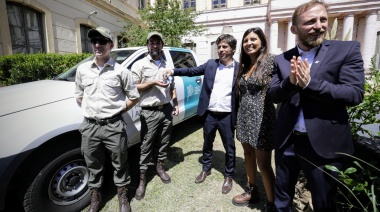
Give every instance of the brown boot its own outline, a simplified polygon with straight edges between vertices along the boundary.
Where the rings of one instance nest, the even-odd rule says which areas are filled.
[[[232,203],[237,206],[246,206],[250,204],[251,203],[258,203],[260,200],[259,195],[257,191],[257,186],[247,185],[245,189],[245,192],[241,194],[236,196],[232,199]]]
[[[126,187],[118,187],[118,192],[119,208],[119,212],[131,212],[131,208],[129,203],[127,195],[127,191],[128,191]]]
[[[163,167],[163,163],[162,161],[158,161],[156,167],[156,171],[159,176],[161,179],[163,183],[167,184],[171,182],[171,178],[170,177],[165,171]]]
[[[140,173],[140,179],[139,186],[136,191],[135,198],[136,200],[140,200],[144,198],[145,194],[146,179],[145,170],[141,170]]]
[[[101,199],[101,193],[97,190],[99,189],[91,189],[90,194],[91,192],[91,203],[88,209],[88,212],[98,212],[100,207]]]

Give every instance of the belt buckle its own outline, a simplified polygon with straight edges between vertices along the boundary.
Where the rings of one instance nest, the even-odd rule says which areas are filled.
[[[106,119],[95,119],[95,120],[97,124],[102,126],[108,124],[108,120]]]
[[[157,106],[158,109],[161,110],[164,106],[165,105],[161,105]]]

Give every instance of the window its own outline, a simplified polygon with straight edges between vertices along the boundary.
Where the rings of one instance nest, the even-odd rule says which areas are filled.
[[[155,6],[160,6],[165,8],[165,9],[169,7],[169,0],[156,0],[155,2]]]
[[[244,4],[247,5],[260,4],[260,0],[244,0]]]
[[[43,33],[42,18],[42,13],[35,10],[19,4],[7,3],[7,12],[11,37],[12,46],[12,50],[13,54],[20,53],[36,53],[45,52],[45,46]]]
[[[135,50],[113,50],[115,51],[111,51],[110,56],[114,61],[120,64],[121,64],[134,53],[137,51]],[[140,59],[144,57],[144,53],[141,58],[138,59]],[[130,68],[132,65],[132,64],[128,67]],[[135,61],[137,61],[136,59]]]
[[[226,0],[213,0],[213,5],[212,7],[213,9],[218,8],[224,8],[228,5],[226,5]]]
[[[196,0],[183,0],[183,7],[184,9],[193,8],[195,9],[196,7]]]
[[[92,46],[90,40],[87,36],[88,32],[88,31],[92,28],[85,25],[80,25],[81,38],[82,52],[83,53],[92,53]]]
[[[141,9],[145,8],[145,0],[139,0],[139,4],[138,9]]]
[[[133,62],[128,65],[127,69],[131,70],[131,68],[135,62],[137,62],[139,60],[144,58],[147,54],[148,53],[144,53],[144,54],[139,55]]]
[[[192,54],[189,52],[175,51],[171,50],[170,52],[173,62],[174,68],[189,68],[196,67],[197,65],[194,59]]]
[[[127,39],[122,36],[117,36],[118,48],[122,48],[127,47]]]
[[[185,43],[182,44],[183,48],[191,50],[195,52],[196,54],[196,43],[194,43],[194,42],[190,40],[189,42]]]

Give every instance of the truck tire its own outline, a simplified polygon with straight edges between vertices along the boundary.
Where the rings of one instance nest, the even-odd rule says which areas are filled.
[[[81,154],[80,148],[76,148],[65,153],[56,158],[45,166],[38,174],[28,188],[24,196],[24,201],[23,205],[26,212],[48,211],[60,212],[75,211],[79,211],[89,205],[90,199],[90,193],[87,185],[89,174],[86,164]]]

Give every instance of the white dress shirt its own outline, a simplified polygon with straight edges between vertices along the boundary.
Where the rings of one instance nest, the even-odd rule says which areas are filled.
[[[220,63],[216,71],[215,79],[213,89],[211,93],[210,102],[208,108],[208,110],[216,112],[231,112],[231,97],[233,84],[234,66],[234,60],[232,63],[226,66]]]

